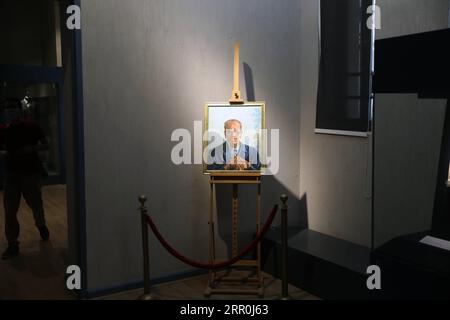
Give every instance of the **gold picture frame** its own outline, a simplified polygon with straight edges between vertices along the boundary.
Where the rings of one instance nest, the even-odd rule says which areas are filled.
[[[241,104],[219,103],[206,103],[204,109],[203,144],[203,155],[207,154],[208,161],[204,161],[206,156],[203,156],[203,173],[207,175],[226,176],[260,176],[265,168],[266,151],[266,137],[262,130],[266,130],[266,116],[265,114],[266,106],[265,102],[249,102]],[[237,119],[242,131],[240,133],[239,151],[245,160],[245,165],[246,169],[239,168],[226,161],[232,156],[227,154],[227,142],[229,142],[225,136],[225,126],[228,121],[235,122]],[[220,151],[223,145],[223,152],[215,160],[223,158],[223,162],[215,161],[211,155],[213,149]],[[212,135],[220,139],[217,143],[216,148],[211,147],[211,139]]]

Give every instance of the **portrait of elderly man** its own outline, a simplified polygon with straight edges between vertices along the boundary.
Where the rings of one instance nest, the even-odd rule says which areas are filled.
[[[262,169],[258,152],[255,148],[243,143],[241,140],[243,133],[243,126],[240,120],[234,119],[229,119],[224,124],[224,130],[225,140],[222,145],[212,150],[211,151],[207,167],[208,170],[235,170],[237,171],[252,170],[256,171]]]

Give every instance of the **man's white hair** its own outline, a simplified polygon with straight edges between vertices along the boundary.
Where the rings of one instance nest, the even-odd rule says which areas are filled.
[[[226,130],[228,128],[229,124],[235,122],[235,123],[239,123],[241,129],[242,129],[242,125],[241,121],[240,121],[236,119],[229,119],[231,120],[227,120],[224,124],[224,129]]]

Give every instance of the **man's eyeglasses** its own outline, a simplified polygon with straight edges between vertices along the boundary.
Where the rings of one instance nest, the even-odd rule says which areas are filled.
[[[224,131],[226,132],[224,133],[228,136],[238,135],[236,136],[238,136],[242,134],[242,130],[228,129]]]

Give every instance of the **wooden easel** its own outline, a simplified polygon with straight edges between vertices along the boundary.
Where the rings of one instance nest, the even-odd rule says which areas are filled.
[[[256,232],[259,233],[261,228],[261,174],[248,172],[241,175],[237,172],[231,173],[215,173],[210,175],[210,190],[209,233],[210,263],[213,264],[223,262],[216,259],[215,244],[215,231],[213,218],[215,186],[219,184],[231,184],[233,189],[232,200],[232,257],[238,256],[238,189],[239,185],[257,185],[256,208]],[[256,259],[248,260],[240,260],[231,266],[234,267],[246,267],[255,268],[256,275],[252,277],[240,277],[224,276],[218,277],[215,271],[210,270],[209,275],[209,280],[204,295],[208,297],[212,294],[246,294],[257,295],[260,297],[264,297],[264,281],[261,270],[261,246],[258,242],[257,247]],[[234,84],[230,104],[243,104],[239,87],[239,54],[240,44],[236,43],[234,51]],[[234,283],[240,286],[235,285],[231,288],[225,288],[221,287],[225,282],[230,284]],[[245,283],[252,284],[254,288],[242,288]]]
[[[240,61],[239,56],[240,44],[238,41],[235,45],[234,52],[234,83],[233,88],[232,95],[229,101],[231,105],[232,104],[243,104],[244,102],[242,98],[241,97],[241,93],[239,87],[239,65]]]

